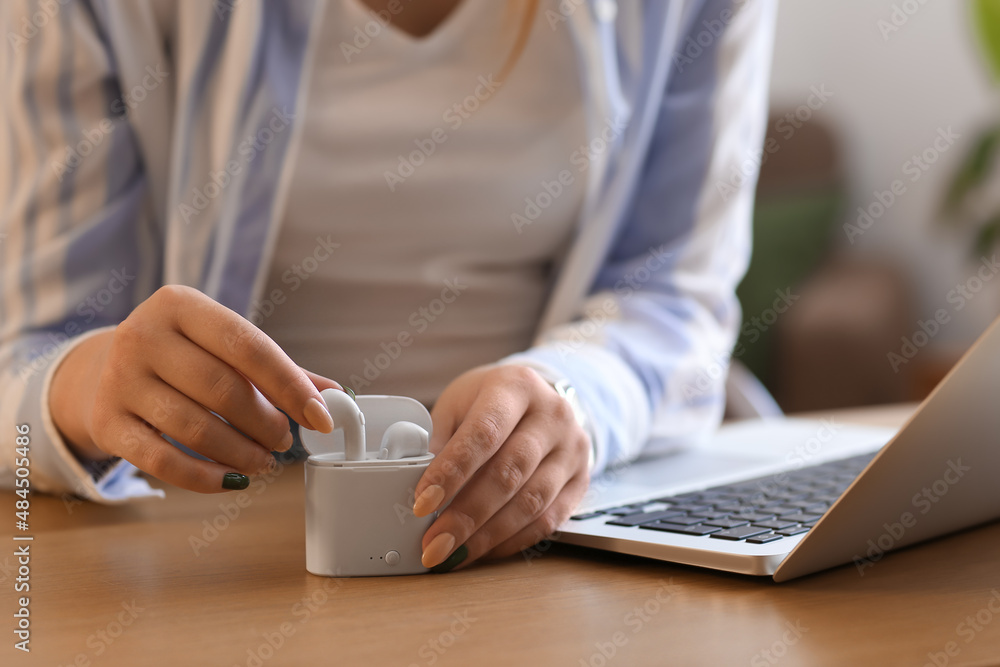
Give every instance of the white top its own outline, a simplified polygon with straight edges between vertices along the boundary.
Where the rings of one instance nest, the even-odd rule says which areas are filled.
[[[545,302],[552,263],[568,243],[582,202],[586,176],[570,160],[586,140],[583,95],[569,30],[551,29],[542,15],[556,0],[543,1],[524,53],[504,84],[496,80],[515,39],[518,19],[503,1],[464,0],[429,37],[415,38],[390,25],[382,26],[358,0],[330,3],[322,25],[321,49],[311,75],[302,142],[265,295],[276,307],[261,325],[298,364],[366,393],[400,394],[431,404],[447,384],[464,370],[529,347]]]

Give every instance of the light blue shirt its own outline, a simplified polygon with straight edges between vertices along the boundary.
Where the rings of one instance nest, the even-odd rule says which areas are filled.
[[[13,486],[15,424],[31,426],[32,488],[111,502],[152,493],[127,462],[95,475],[71,454],[54,426],[47,404],[48,385],[61,357],[84,335],[118,323],[163,283],[189,284],[245,315],[266,281],[301,126],[297,115],[318,41],[313,38],[323,0],[182,2],[151,0],[50,3],[16,0],[0,11],[0,33],[8,36],[0,74],[4,106],[0,123],[0,429],[0,486]],[[572,381],[593,426],[598,471],[648,450],[687,446],[715,430],[723,411],[726,365],[741,317],[734,290],[749,261],[752,200],[766,120],[767,81],[776,2],[717,0],[568,0],[541,15],[535,30],[571,30],[586,98],[589,142],[575,157],[586,169],[588,188],[572,244],[561,262],[534,346],[506,360],[531,365],[549,377]]]

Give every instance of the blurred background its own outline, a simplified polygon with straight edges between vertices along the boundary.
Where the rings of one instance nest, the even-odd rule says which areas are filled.
[[[733,355],[762,381],[786,412],[922,399],[1000,312],[1000,266],[992,259],[1000,250],[1000,170],[997,158],[1000,129],[1000,0],[842,0],[836,3],[783,2],[780,7],[771,86],[771,118],[763,154],[746,158],[762,162],[755,218],[755,250],[751,268],[739,291],[744,310],[743,332]]]

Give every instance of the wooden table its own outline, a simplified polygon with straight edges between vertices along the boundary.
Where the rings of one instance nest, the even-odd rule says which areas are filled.
[[[997,664],[1000,660],[1000,622],[988,605],[1000,611],[1000,523],[892,554],[860,577],[852,565],[784,584],[558,545],[540,549],[530,559],[518,557],[444,575],[359,579],[329,579],[309,575],[304,568],[303,479],[301,465],[292,465],[271,483],[249,488],[236,515],[237,493],[209,497],[169,488],[167,501],[147,501],[116,508],[36,496],[32,502],[31,655],[13,649],[11,613],[15,609],[11,549],[0,555],[5,644],[2,665],[407,665],[769,665],[910,665],[939,664]],[[913,407],[837,413],[843,421],[899,424]],[[14,494],[2,493],[2,502],[13,507]]]

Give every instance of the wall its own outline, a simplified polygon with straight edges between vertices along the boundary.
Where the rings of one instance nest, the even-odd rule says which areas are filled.
[[[942,192],[978,128],[1000,115],[1000,96],[976,47],[968,3],[951,0],[843,0],[828,3],[787,0],[780,5],[772,79],[772,107],[799,106],[808,100],[811,87],[824,85],[833,95],[816,114],[834,126],[843,139],[851,201],[847,223],[855,220],[859,205],[879,212],[874,192],[888,190],[895,179],[902,181],[902,193],[871,226],[849,244],[846,233],[838,235],[838,244],[855,252],[872,253],[901,262],[914,281],[924,317],[944,307],[954,316],[934,342],[957,345],[975,338],[1000,311],[1000,277],[956,314],[945,298],[950,290],[973,275],[976,267],[968,262],[968,237],[951,232],[935,222]],[[924,172],[911,158],[932,148],[940,129],[959,135]]]

